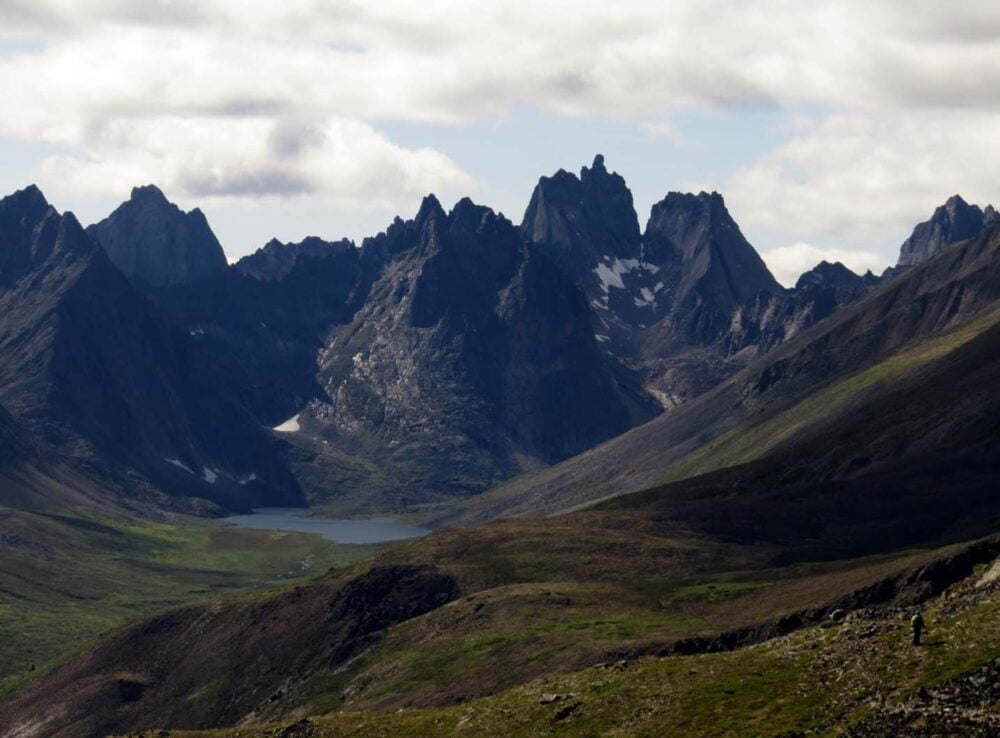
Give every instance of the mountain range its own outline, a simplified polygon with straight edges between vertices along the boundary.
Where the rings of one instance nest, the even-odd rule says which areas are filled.
[[[150,491],[245,510],[241,495],[253,503],[304,500],[345,510],[408,509],[477,494],[513,477],[559,463],[705,393],[761,356],[870,290],[879,278],[855,275],[841,265],[820,264],[791,289],[780,287],[731,217],[720,194],[669,194],[654,206],[643,232],[625,182],[598,157],[577,176],[562,170],[539,181],[519,226],[465,198],[448,213],[432,195],[412,220],[398,220],[361,245],[310,238],[296,245],[273,241],[230,267],[201,211],[183,212],[152,186],[136,187],[129,200],[98,224],[65,235],[90,277],[78,288],[69,289],[69,274],[52,284],[45,301],[36,290],[30,306],[52,314],[69,299],[85,300],[75,319],[120,332],[110,342],[136,354],[96,360],[96,347],[76,348],[90,363],[87,377],[55,365],[37,381],[57,386],[61,398],[3,390],[0,401],[30,425],[45,422],[49,438],[72,456],[103,458],[102,477],[138,475]],[[10,306],[25,299],[17,290],[37,271],[52,273],[45,233],[35,231],[49,207],[34,188],[3,200],[23,231],[4,238],[33,242],[7,252],[3,275]],[[8,376],[21,373],[15,352],[4,359]],[[91,333],[84,325],[63,332],[63,342]],[[938,241],[967,231],[935,227]],[[38,344],[23,355],[33,357],[45,352]],[[112,427],[120,437],[101,438]]]
[[[868,671],[897,657],[892,618],[922,602],[981,649],[927,651],[920,686],[946,692],[1000,659],[992,562],[997,556],[1000,346],[1000,227],[995,212],[952,197],[902,243],[898,264],[879,277],[823,262],[784,289],[742,234],[719,193],[669,193],[653,207],[643,230],[625,181],[597,155],[590,167],[540,178],[520,225],[466,198],[447,211],[434,196],[360,245],[311,238],[287,245],[274,240],[230,266],[200,211],[184,213],[153,186],[140,187],[110,217],[86,229],[31,187],[0,200],[0,505],[36,513],[45,524],[99,530],[116,542],[92,555],[131,558],[130,547],[101,520],[192,513],[211,516],[263,505],[297,505],[344,513],[403,512],[439,530],[303,584],[191,602],[137,620],[47,667],[4,699],[0,732],[22,735],[103,735],[145,730],[231,728],[251,735],[438,734],[466,728],[477,734],[586,733],[588,726],[628,733],[652,708],[642,700],[655,669],[680,669],[710,695],[711,709],[689,698],[692,714],[732,715],[713,727],[727,735],[765,708],[742,702],[746,683],[765,693],[787,676],[806,686],[774,697],[789,708],[759,732],[787,736],[897,720],[879,695],[891,680],[848,694],[823,670],[869,653]],[[53,544],[4,528],[0,544],[25,556],[50,557]],[[942,713],[942,734],[956,734],[959,717],[991,725],[988,711]]]

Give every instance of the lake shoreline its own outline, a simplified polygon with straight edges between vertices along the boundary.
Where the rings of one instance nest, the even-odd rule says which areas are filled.
[[[312,516],[309,508],[256,508],[249,514],[227,516],[220,519],[225,524],[236,527],[263,530],[289,531],[318,534],[338,544],[368,544],[385,543],[419,537],[431,533],[429,529],[402,523],[388,517],[345,519],[337,519]]]

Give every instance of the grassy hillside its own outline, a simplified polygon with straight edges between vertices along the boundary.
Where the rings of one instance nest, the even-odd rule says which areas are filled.
[[[334,575],[261,595],[220,598],[159,613],[109,635],[94,647],[29,684],[5,704],[0,730],[20,730],[28,716],[44,713],[51,722],[37,728],[41,735],[101,735],[157,726],[212,727],[342,711],[389,711],[467,703],[556,674],[645,655],[711,649],[758,640],[821,617],[833,607],[892,601],[924,591],[911,574],[949,552],[925,551],[839,562],[773,567],[768,564],[779,552],[766,546],[744,546],[695,538],[662,521],[632,511],[577,514],[556,520],[510,520],[474,529],[445,531],[383,551],[372,564],[358,564]]]
[[[752,461],[791,441],[795,441],[811,429],[820,427],[839,415],[851,412],[866,395],[892,389],[893,384],[957,350],[1000,322],[1000,310],[993,310],[954,330],[933,338],[917,342],[875,365],[843,378],[789,407],[742,424],[705,445],[669,470],[657,483],[664,484]]]
[[[548,676],[489,697],[452,706],[384,712],[346,712],[295,719],[280,724],[211,731],[149,733],[145,735],[197,738],[250,738],[254,736],[524,736],[555,735],[765,737],[816,735],[996,736],[1000,723],[1000,586],[979,567],[974,575],[954,585],[924,608],[928,627],[922,647],[909,645],[908,608],[852,610],[842,622],[829,621],[740,650],[691,656],[626,658],[586,669]]]
[[[314,535],[229,528],[217,522],[182,516],[164,517],[161,522],[74,512],[24,512],[0,506],[0,695],[19,685],[27,677],[107,631],[157,609],[226,592],[311,576],[369,555],[372,547],[337,546]]]

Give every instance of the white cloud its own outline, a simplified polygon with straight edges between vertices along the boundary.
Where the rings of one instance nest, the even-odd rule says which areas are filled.
[[[803,242],[797,242],[792,244],[764,251],[761,255],[768,267],[780,283],[786,286],[793,286],[801,275],[823,261],[832,263],[840,262],[856,273],[862,274],[869,270],[878,275],[889,265],[889,261],[882,255],[864,250],[849,250],[837,248],[822,248]]]
[[[209,203],[220,198],[319,197],[339,205],[368,206],[394,206],[433,190],[460,191],[470,185],[470,178],[446,157],[432,150],[409,150],[398,147],[363,122],[341,119],[315,121],[277,121],[266,118],[195,118],[117,119],[83,133],[81,141],[85,154],[53,157],[44,161],[43,170],[47,181],[57,182],[61,191],[118,196],[136,183],[155,182],[170,192]]]
[[[988,203],[998,193],[998,184],[993,174],[1000,163],[1000,140],[994,135],[1000,124],[1000,114],[979,112],[931,113],[924,111],[905,114],[859,115],[835,115],[801,121],[793,137],[750,167],[736,172],[726,186],[728,197],[749,225],[801,235],[822,232],[855,241],[881,241],[907,232],[919,220],[927,219],[935,207],[957,192],[972,202]]]
[[[145,181],[166,177],[187,192],[235,198],[314,196],[338,200],[391,200],[419,188],[442,190],[468,181],[458,164],[435,152],[401,148],[377,133],[379,120],[458,121],[500,116],[526,106],[576,116],[600,116],[637,121],[650,135],[672,135],[662,118],[680,106],[770,106],[827,111],[762,160],[733,178],[729,198],[766,225],[871,237],[925,212],[953,190],[981,198],[982,178],[969,171],[997,171],[1000,153],[989,137],[1000,113],[1000,6],[990,1],[953,3],[853,0],[817,4],[786,0],[756,2],[625,0],[613,4],[578,0],[479,0],[295,1],[225,0],[0,0],[0,35],[44,37],[43,48],[0,57],[5,102],[0,134],[62,145],[71,153],[46,165],[50,177],[83,188],[132,177]],[[318,132],[297,158],[266,142],[304,120]]]

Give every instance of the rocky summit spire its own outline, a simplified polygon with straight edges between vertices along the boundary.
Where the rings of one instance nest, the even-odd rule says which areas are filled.
[[[201,211],[196,209],[186,213],[169,201],[157,187],[148,185],[133,189],[129,201],[123,204],[104,220],[88,228],[88,233],[101,244],[117,267],[125,274],[154,286],[194,283],[227,269],[227,261],[222,248]]]
[[[728,211],[721,195],[717,192],[696,194],[672,192],[653,206],[644,237],[644,260],[661,268],[676,303],[681,303],[694,293],[699,294],[699,302],[727,312],[762,291],[777,292],[783,291],[759,255],[747,241]]]
[[[599,263],[608,259],[638,259],[641,246],[640,229],[631,194],[623,178],[616,173],[608,172],[603,155],[597,153],[590,168],[583,167],[579,177],[562,170],[549,177],[542,177],[534,191],[521,226],[522,232],[528,240],[542,245],[543,251],[571,272],[579,274],[589,272]]]
[[[936,209],[930,219],[917,225],[908,239],[902,244],[897,267],[908,267],[925,261],[950,244],[973,237],[982,231],[988,217],[991,221],[995,219],[995,212],[989,205],[986,213],[976,205],[971,205],[958,195],[954,195]]]

